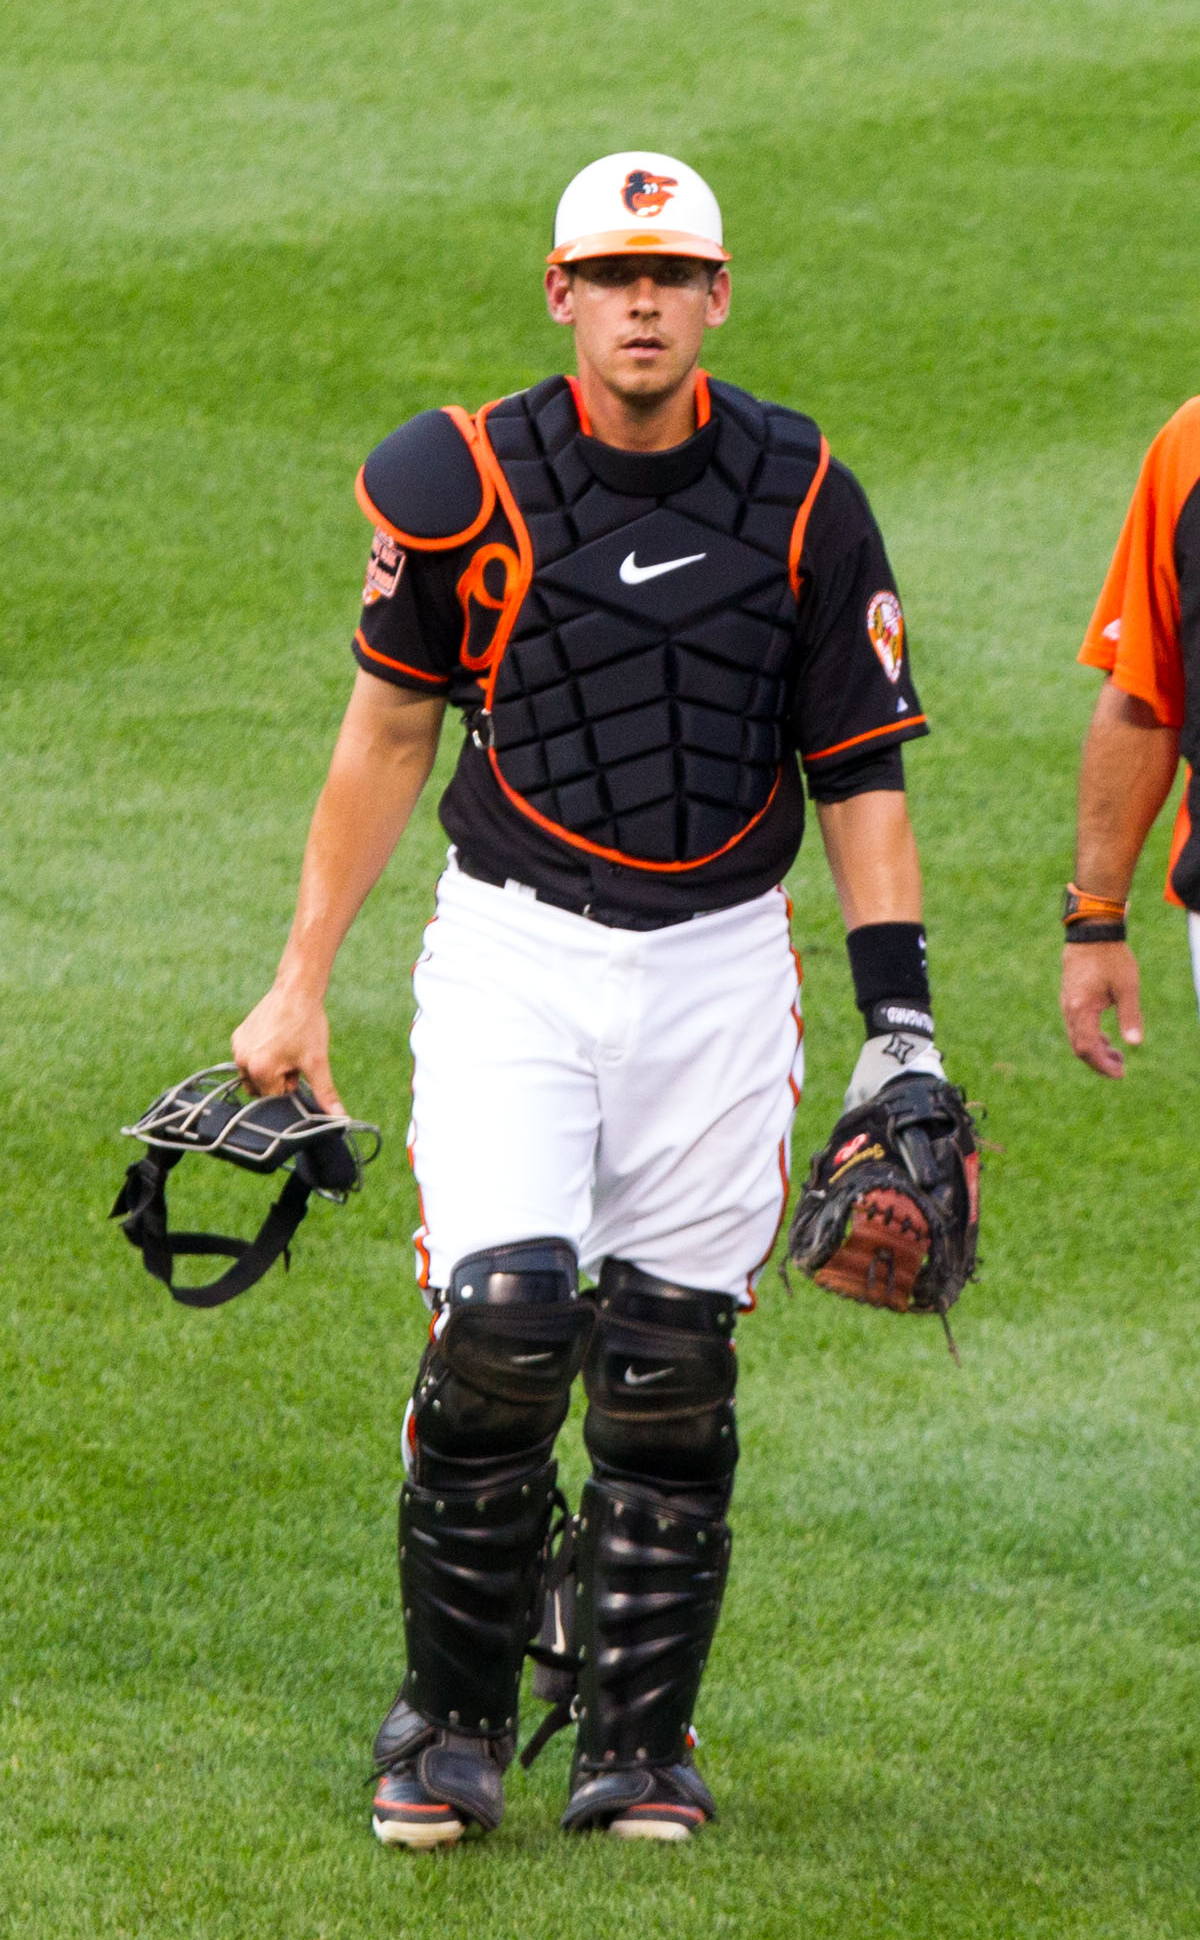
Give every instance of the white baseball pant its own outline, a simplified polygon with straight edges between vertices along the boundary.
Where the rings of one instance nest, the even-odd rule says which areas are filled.
[[[443,1286],[458,1259],[490,1246],[545,1235],[563,1236],[577,1248],[584,1271],[595,1275],[604,1256],[619,1257],[672,1282],[737,1296],[746,1306],[777,1234],[786,1202],[791,1124],[804,1073],[798,961],[791,949],[787,895],[780,888],[735,907],[651,932],[611,928],[539,901],[521,884],[484,884],[458,870],[452,849],[413,979],[419,1009],[412,1030],[414,1070],[409,1152],[421,1199],[421,1224],[414,1236],[422,1288]]]

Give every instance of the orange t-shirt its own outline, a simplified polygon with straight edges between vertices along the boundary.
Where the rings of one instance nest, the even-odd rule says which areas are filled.
[[[1145,701],[1164,725],[1183,729],[1187,712],[1176,535],[1181,513],[1200,481],[1200,396],[1185,402],[1158,434],[1147,453],[1110,567],[1078,657],[1081,662],[1105,670],[1119,689]],[[1173,869],[1192,832],[1186,790],[1174,831],[1169,869]],[[1183,906],[1168,878],[1167,899]]]

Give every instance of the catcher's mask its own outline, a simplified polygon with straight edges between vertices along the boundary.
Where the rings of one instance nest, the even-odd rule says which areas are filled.
[[[124,1134],[145,1141],[147,1154],[129,1166],[112,1212],[130,1241],[141,1250],[144,1265],[184,1305],[205,1308],[225,1303],[257,1282],[281,1254],[287,1267],[290,1243],[304,1215],[312,1192],[340,1204],[361,1187],[363,1168],[379,1151],[382,1136],[375,1125],[322,1111],[305,1085],[279,1096],[255,1097],[244,1091],[235,1065],[226,1063],[205,1068],[166,1090]],[[266,1174],[286,1168],[290,1175],[253,1241],[209,1233],[169,1233],[165,1191],[167,1174],[189,1152],[219,1157],[247,1170]],[[174,1263],[182,1255],[219,1255],[235,1262],[216,1280],[200,1288],[174,1285]]]

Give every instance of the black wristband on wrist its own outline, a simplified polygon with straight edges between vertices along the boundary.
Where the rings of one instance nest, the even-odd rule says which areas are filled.
[[[892,922],[864,925],[848,932],[846,940],[857,1004],[863,1016],[868,1037],[898,1028],[933,1036],[930,993],[926,963],[926,939],[922,923]]]
[[[862,1011],[868,1037],[899,1031],[924,1035],[932,1039],[934,1035],[934,1023],[929,1010],[904,999],[888,998],[880,1001]]]
[[[1085,919],[1073,922],[1064,932],[1064,941],[1069,944],[1122,942],[1127,940],[1127,927],[1125,921],[1106,921]]]

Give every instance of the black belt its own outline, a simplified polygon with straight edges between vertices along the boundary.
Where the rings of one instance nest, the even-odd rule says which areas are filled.
[[[653,931],[692,920],[693,913],[658,915],[599,906],[594,902],[550,888],[521,884],[519,889],[542,903],[568,911],[604,926],[639,931]],[[463,855],[460,850],[456,856],[457,866],[464,875],[502,889],[515,879]]]

